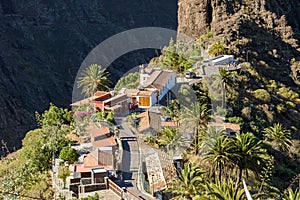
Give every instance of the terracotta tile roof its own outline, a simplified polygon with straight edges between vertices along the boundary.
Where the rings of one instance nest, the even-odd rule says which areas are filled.
[[[97,91],[94,95],[94,96],[99,97],[106,96],[106,95],[111,93],[104,91]]]
[[[240,128],[239,124],[227,123],[225,123],[226,130],[227,129],[236,130],[240,130]]]
[[[104,97],[106,98],[110,96],[110,94],[111,93],[102,91],[98,91],[95,93],[96,94],[92,96],[81,100],[73,103],[72,102],[71,106],[77,106],[93,103],[93,101],[98,100]]]
[[[91,166],[87,167],[83,165],[85,164],[75,164],[74,167],[74,172],[91,172],[92,169],[101,168],[103,168],[107,170],[113,170],[113,166],[105,166],[101,165]]]
[[[112,102],[117,103],[115,102],[120,102],[126,100],[128,98],[126,94],[119,94],[121,95],[117,95],[103,101],[105,103]]]
[[[126,89],[124,93],[125,94],[129,97],[136,96],[138,94],[139,90],[137,89]]]
[[[98,129],[93,129],[89,131],[89,132],[91,136],[95,137],[99,135],[106,135],[110,134],[110,131],[108,127],[102,127]]]
[[[154,91],[148,91],[144,90],[146,91],[139,91],[137,95],[140,96],[151,96]]]
[[[163,70],[165,71],[159,70],[155,70],[154,72],[150,74],[150,76],[147,81],[144,85],[144,87],[149,88],[155,88],[159,90],[163,89],[163,88],[169,80],[173,73],[175,72],[171,71],[169,71]]]
[[[94,154],[98,154],[96,153],[98,152],[94,151],[86,155],[86,157],[84,157],[83,161],[84,167],[97,166],[98,164],[97,155]]]
[[[238,130],[236,131],[240,130],[240,126],[238,124],[228,123],[220,123],[212,122],[208,122],[208,126],[211,127],[220,127],[224,129],[225,129]]]
[[[109,137],[109,138],[104,139],[92,142],[92,144],[94,148],[103,147],[113,146],[117,145],[117,144],[114,138],[113,137]]]
[[[140,119],[139,124],[138,130],[141,132],[149,128],[150,128],[149,113],[149,111],[144,111],[146,112],[143,112],[137,115],[138,116],[136,117]]]
[[[161,122],[161,126],[164,127],[169,127],[167,126],[172,127],[177,127],[178,126],[176,122],[172,121],[166,122],[162,121],[164,122]]]
[[[153,86],[159,90],[163,89],[163,88],[169,80],[173,73],[174,72],[164,71],[161,73],[160,74],[152,84]]]
[[[150,75],[146,82],[145,82],[143,86],[151,85],[157,78],[160,74],[162,71],[160,70],[155,70],[150,74],[148,75]]]

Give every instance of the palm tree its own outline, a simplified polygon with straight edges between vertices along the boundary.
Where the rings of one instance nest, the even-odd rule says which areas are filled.
[[[165,150],[172,155],[176,154],[181,154],[185,148],[187,148],[189,145],[189,140],[181,133],[179,133],[177,129],[166,127],[165,129],[161,130],[161,136],[158,140],[158,142],[161,146],[165,147]]]
[[[290,188],[288,188],[284,193],[283,200],[299,200],[300,198],[300,193],[299,189],[297,189],[294,191]]]
[[[225,105],[226,97],[225,91],[228,89],[233,87],[234,85],[234,81],[232,80],[233,78],[233,74],[229,72],[229,71],[222,67],[222,68],[219,69],[219,76],[221,80],[222,88],[222,107],[223,109]]]
[[[192,103],[191,107],[189,108],[185,107],[182,112],[181,117],[182,124],[187,130],[190,128],[194,129],[195,150],[195,152],[196,156],[199,152],[199,144],[198,146],[199,140],[199,132],[202,128],[202,130],[206,130],[207,125],[206,123],[211,119],[210,110],[209,108],[208,110],[207,104],[202,104],[198,102],[199,103]]]
[[[234,146],[233,145],[233,150],[235,153],[233,157],[231,158],[238,168],[239,173],[238,180],[239,183],[242,179],[243,172],[245,171],[248,178],[248,170],[250,170],[256,174],[254,175],[258,175],[258,174],[267,163],[269,158],[266,149],[263,148],[262,145],[261,141],[257,141],[256,137],[251,133],[247,133],[245,134],[237,134],[236,137],[232,143]]]
[[[241,186],[240,184],[235,184],[231,179],[229,182],[225,182],[217,181],[216,183],[212,183],[207,186],[208,194],[211,198],[209,199],[220,200],[245,200],[246,198],[245,191]]]
[[[191,199],[198,194],[200,194],[202,187],[204,184],[204,178],[203,176],[206,172],[202,170],[199,166],[195,166],[192,162],[188,162],[185,166],[179,173],[179,177],[170,182],[170,185],[169,190],[174,194],[178,196],[172,199],[178,199],[180,198]]]
[[[290,133],[286,130],[284,129],[280,123],[276,123],[278,124],[274,124],[272,127],[266,128],[264,130],[265,136],[266,140],[272,142],[272,146],[276,149],[280,150],[281,151],[288,151],[292,145],[292,141],[290,135]]]
[[[215,179],[216,172],[218,171],[218,178],[220,182],[221,180],[223,171],[227,169],[225,168],[231,165],[232,165],[231,157],[233,156],[232,147],[232,146],[231,142],[229,138],[225,136],[221,136],[216,139],[215,143],[210,146],[210,148],[209,152],[204,155],[204,160],[209,162],[211,170],[211,174],[214,178]]]
[[[82,87],[82,93],[83,93],[87,96],[92,96],[98,90],[107,90],[108,88],[107,84],[108,82],[108,78],[107,78],[109,74],[101,65],[96,64],[92,64],[87,68],[85,69],[79,78],[78,85],[78,87]]]
[[[220,42],[222,41],[218,41],[212,45],[209,50],[209,54],[213,56],[217,56],[219,55],[226,54],[227,52],[227,50],[224,44],[222,43]]]

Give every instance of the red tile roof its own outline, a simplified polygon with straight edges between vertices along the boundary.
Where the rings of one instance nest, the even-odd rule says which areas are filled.
[[[161,126],[164,127],[169,127],[167,126],[172,127],[177,127],[178,126],[176,122],[172,121],[166,122],[162,121],[164,122],[161,122]]]
[[[101,165],[91,166],[87,167],[83,165],[85,164],[75,164],[74,167],[74,172],[81,172],[79,173],[86,172],[91,172],[92,169],[99,168],[103,168],[107,170],[113,170],[113,166],[105,166]]]
[[[150,112],[146,111],[144,112],[143,112],[137,115],[137,119],[138,118],[140,119],[139,124],[138,130],[141,132],[149,128],[150,128],[149,113]]]
[[[239,124],[227,123],[225,123],[226,130],[227,129],[236,130],[240,130],[240,128]]]
[[[110,131],[108,127],[102,127],[98,129],[94,129],[89,131],[91,136],[94,137],[98,136],[99,135],[107,135],[111,132]]]
[[[109,137],[109,138],[104,139],[92,142],[93,147],[95,148],[104,147],[113,146],[117,145],[117,144],[114,138],[113,137]]]

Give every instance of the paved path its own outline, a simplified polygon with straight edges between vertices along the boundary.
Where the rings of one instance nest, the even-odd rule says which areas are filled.
[[[125,187],[132,192],[143,199],[148,200],[153,200],[154,198],[144,192],[139,191],[140,185],[139,187],[138,173],[140,165],[140,154],[137,140],[134,138],[136,137],[134,133],[132,133],[132,132],[128,126],[125,118],[117,118],[115,119],[116,123],[119,125],[120,135],[119,133],[120,138],[123,137],[132,137],[132,139],[125,139],[121,140],[123,149],[122,158],[122,162],[120,167],[120,171],[122,171],[123,176],[123,180],[124,181],[116,183],[121,187]],[[135,199],[131,197],[127,199]]]

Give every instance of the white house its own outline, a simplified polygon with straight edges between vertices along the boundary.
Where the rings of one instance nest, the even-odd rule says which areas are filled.
[[[157,102],[157,97],[159,101],[168,93],[169,89],[170,90],[175,86],[176,82],[176,76],[173,70],[162,70],[159,68],[149,68],[144,69],[143,65],[141,68],[140,75],[140,87],[136,94],[131,97],[135,98],[141,108],[147,108],[152,106],[156,104]]]

